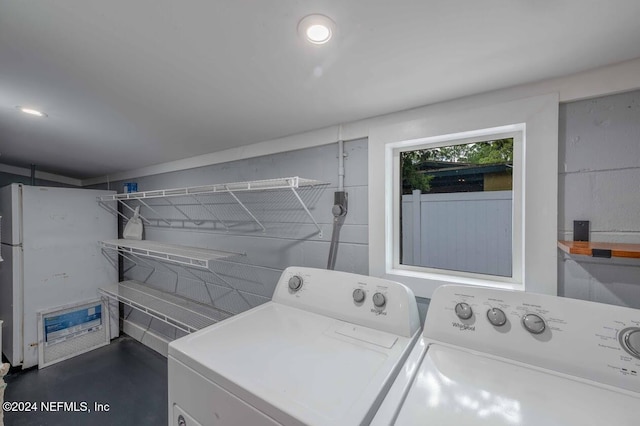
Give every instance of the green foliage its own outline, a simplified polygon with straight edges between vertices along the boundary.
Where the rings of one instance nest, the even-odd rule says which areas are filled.
[[[427,150],[418,150],[414,151],[409,151],[400,153],[402,183],[403,193],[411,193],[412,190],[419,189],[423,192],[428,192],[430,189],[430,182],[433,178],[433,176],[429,176],[419,172],[419,164],[426,160],[430,154]]]
[[[456,162],[477,164],[511,163],[513,160],[513,139],[509,138],[476,143],[464,144],[414,151],[420,153],[418,157],[425,157],[424,152],[428,153],[426,158],[437,161]]]
[[[419,189],[423,192],[428,192],[431,187],[430,182],[434,177],[426,174],[420,170],[421,164],[428,161],[434,161],[480,165],[486,164],[513,163],[513,138],[507,138],[475,143],[471,143],[403,152],[400,156],[403,193],[411,193],[412,190]]]
[[[473,164],[484,164],[507,163],[512,163],[513,159],[513,139],[509,138],[510,139],[503,139],[487,142],[477,143],[469,145],[470,151],[467,155],[467,162]]]

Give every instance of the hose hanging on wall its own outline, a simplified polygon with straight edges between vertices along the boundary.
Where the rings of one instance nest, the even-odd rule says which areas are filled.
[[[334,217],[333,224],[333,228],[328,260],[327,269],[331,270],[335,269],[335,264],[337,259],[337,255],[339,243],[339,237],[341,228],[344,223],[348,210],[348,195],[344,190],[344,177],[345,173],[344,166],[344,142],[341,135],[342,128],[340,125],[338,139],[338,159],[339,163],[338,172],[338,189],[334,194],[334,204],[332,208],[332,213]]]
[[[333,224],[333,228],[328,260],[327,269],[331,270],[335,269],[335,265],[337,257],[339,242],[339,237],[341,228],[344,223],[347,212],[347,208],[348,194],[344,191],[338,191],[334,193],[334,204],[332,211],[334,217]]]

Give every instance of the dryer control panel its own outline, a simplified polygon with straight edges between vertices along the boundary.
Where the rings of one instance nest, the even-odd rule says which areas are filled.
[[[439,287],[434,293],[428,311],[423,334],[427,341],[437,341],[489,354],[588,379],[640,393],[640,310],[573,299],[524,292],[452,285]]]
[[[295,307],[352,323],[406,337],[412,337],[420,328],[417,306],[413,292],[407,287],[400,283],[379,278],[337,271],[302,267],[289,267],[282,273],[273,296],[273,302]]]

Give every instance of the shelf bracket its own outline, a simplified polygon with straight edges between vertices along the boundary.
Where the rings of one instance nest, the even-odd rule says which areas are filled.
[[[162,215],[154,209],[148,204],[143,201],[142,199],[138,199],[139,202],[148,208],[159,216],[159,219],[166,223],[167,225],[171,226],[171,223],[162,217]]]
[[[144,263],[147,267],[151,269],[150,273],[146,277],[143,282],[147,282],[150,277],[155,273],[156,267],[147,262],[143,259],[135,255],[131,256],[139,260],[138,262],[127,255],[128,253],[118,250],[118,253],[124,258],[128,260],[134,264],[122,272],[125,274],[132,269],[140,266],[139,262]]]
[[[116,215],[120,216],[126,220],[129,220],[130,218],[120,212],[119,211],[108,204],[104,202],[100,201],[98,202],[102,205],[109,211],[116,214]]]
[[[134,209],[128,205],[122,200],[118,200],[121,204],[133,213],[135,213],[135,209]],[[145,222],[150,225],[152,223],[147,219],[143,216],[144,215],[139,214],[139,217]],[[123,216],[127,220],[131,219],[129,217]]]
[[[199,199],[197,193],[196,195],[192,195],[192,196],[196,202],[197,202],[208,212],[219,222],[224,226],[227,231],[229,231],[229,228],[224,221],[223,221],[206,205]]]
[[[180,213],[190,222],[194,223],[196,225],[200,225],[204,222],[202,221],[197,221],[193,219],[189,216],[180,208],[175,204],[171,202],[169,198],[164,198],[164,200],[177,210]]]
[[[225,187],[228,192],[234,199],[246,212],[262,229],[263,233],[266,232],[266,229],[262,224],[251,212],[231,190],[226,186]]]
[[[317,222],[309,210],[304,202],[299,195],[293,186],[291,189],[293,193],[309,217],[313,222],[317,229],[319,238],[323,238],[322,231],[322,229]]]

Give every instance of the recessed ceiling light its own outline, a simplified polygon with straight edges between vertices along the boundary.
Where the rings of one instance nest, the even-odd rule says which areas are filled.
[[[316,14],[305,16],[298,24],[298,33],[309,42],[318,45],[327,43],[332,37],[335,30],[335,23],[327,16]]]
[[[47,117],[47,114],[37,110],[30,108],[20,106],[16,106],[16,108],[24,113],[40,117]]]

